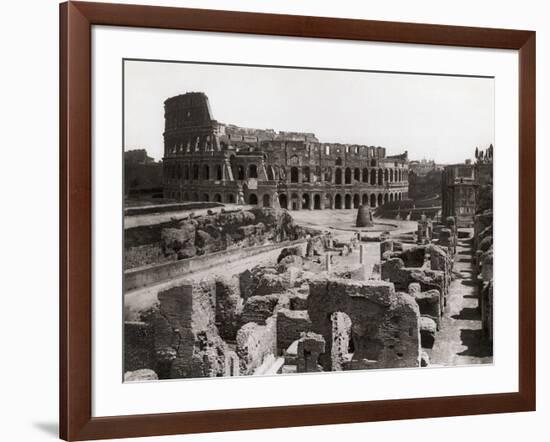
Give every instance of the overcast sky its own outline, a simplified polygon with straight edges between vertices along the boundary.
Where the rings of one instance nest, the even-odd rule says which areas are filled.
[[[401,74],[214,65],[133,61],[125,61],[125,149],[146,148],[150,156],[158,160],[163,157],[163,132],[164,128],[163,101],[169,97],[191,91],[207,93],[215,120],[245,127],[291,131],[314,132],[320,141],[381,146],[387,147],[387,155],[398,154],[408,149],[410,159],[434,159],[439,163],[456,163],[472,157],[476,146],[484,148],[494,141],[494,79]]]

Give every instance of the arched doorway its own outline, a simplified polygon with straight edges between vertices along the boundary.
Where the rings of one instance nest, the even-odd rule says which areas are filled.
[[[309,209],[310,205],[310,196],[308,193],[304,193],[302,196],[302,209]]]
[[[251,164],[249,167],[249,178],[257,178],[258,176],[257,171],[257,167],[255,164]]]
[[[346,168],[345,171],[345,184],[351,184],[351,179],[352,173],[351,175],[351,170],[350,168]]]
[[[321,208],[321,198],[319,194],[315,194],[314,197],[314,209],[316,210],[320,210]]]
[[[231,204],[235,203],[235,198],[234,194],[229,193],[231,194],[227,194],[226,198],[226,202]]]
[[[381,206],[383,203],[383,199],[382,194],[378,194],[378,206]]]
[[[264,194],[263,197],[263,207],[269,207],[271,206],[270,201],[271,200],[269,194]]]
[[[355,209],[359,208],[360,204],[360,198],[359,194],[355,194],[353,198],[353,206]]]
[[[203,196],[202,201],[207,202],[209,201],[209,195],[207,193],[203,194]]]
[[[371,194],[370,197],[370,206],[373,208],[377,207],[376,206],[376,198],[375,194]]]
[[[389,201],[389,195],[386,193],[384,196],[384,204],[387,204]]]
[[[339,194],[338,193],[335,197],[335,209],[342,209],[342,196]]]
[[[354,171],[354,180],[358,182],[362,181],[361,180],[361,170],[359,168],[355,168]]]
[[[285,194],[280,194],[278,198],[279,200],[279,204],[282,209],[287,209],[288,204],[287,199],[287,195]]]
[[[253,193],[249,195],[249,204],[252,205],[257,205],[258,203],[258,199],[256,194]]]
[[[299,177],[298,168],[296,167],[292,167],[291,170],[291,183],[298,183],[298,175]]]
[[[335,184],[340,185],[342,184],[342,170],[339,168],[337,168],[335,174]]]
[[[372,185],[376,185],[376,169],[372,169],[370,175],[370,184]]]
[[[333,208],[332,203],[332,196],[330,194],[326,194],[325,199],[325,206],[323,206],[327,209],[331,209]]]
[[[366,168],[364,168],[362,172],[362,180],[364,183],[368,183],[368,169]]]
[[[291,196],[291,209],[294,210],[299,210],[300,208],[300,202],[297,194],[293,193]]]
[[[350,194],[346,194],[345,197],[345,209],[351,209],[352,205],[352,199]]]
[[[214,202],[222,202],[222,199],[220,194],[215,194],[214,197]]]
[[[362,197],[362,204],[364,205],[368,205],[368,196],[367,194],[363,194]]]
[[[384,178],[383,171],[384,170],[380,169],[378,171],[378,185],[383,185],[383,180]]]

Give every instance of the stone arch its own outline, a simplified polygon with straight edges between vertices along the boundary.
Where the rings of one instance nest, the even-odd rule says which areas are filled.
[[[315,194],[314,197],[313,206],[314,210],[319,210],[322,208],[321,205],[321,197],[319,194]]]
[[[214,197],[213,201],[216,202],[221,203],[222,201],[222,199],[221,194],[217,193],[214,196]]]
[[[302,169],[302,182],[307,183],[309,183],[311,180],[311,172],[309,167],[307,166]]]
[[[336,194],[335,199],[335,209],[342,209],[342,196],[340,194]]]
[[[337,168],[336,170],[335,177],[335,184],[340,185],[342,184],[342,170],[341,168]]]
[[[274,170],[272,166],[268,166],[267,169],[267,179],[271,181],[275,180],[275,174]]]
[[[332,182],[332,168],[328,167],[324,169],[324,181],[328,182]]]
[[[269,194],[264,194],[262,199],[263,207],[271,207],[271,198]]]
[[[384,181],[387,182],[389,181],[389,171],[388,169],[384,169]]]
[[[370,184],[372,185],[376,185],[376,169],[372,169],[370,173]]]
[[[307,308],[313,332],[322,335],[326,342],[325,352],[320,355],[319,362],[325,371],[331,371],[339,368],[333,364],[336,358],[333,353],[335,336],[334,331],[333,314],[338,312],[345,313],[349,318],[348,324],[342,324],[351,330],[353,357],[349,363],[351,369],[412,367],[420,365],[420,350],[419,311],[415,299],[407,294],[396,293],[392,282],[376,281],[330,280],[313,280],[309,285],[310,291]]]
[[[202,201],[207,202],[209,202],[209,195],[208,193],[204,193],[202,199]]]
[[[394,195],[395,194],[391,193],[389,195],[389,201],[392,202],[394,201]]]
[[[390,169],[389,174],[389,181],[392,182],[394,181],[394,170],[392,169]]]
[[[180,164],[178,164],[176,168],[176,177],[177,179],[181,179],[182,177],[182,168]]]
[[[375,208],[376,206],[376,196],[375,194],[371,194],[370,197],[370,204],[371,208]]]
[[[248,203],[251,205],[257,205],[258,203],[258,198],[256,194],[252,193],[250,193],[248,199]]]
[[[219,180],[223,180],[223,169],[221,165],[217,165],[216,168],[216,179]]]
[[[302,196],[302,201],[301,208],[304,209],[309,209],[309,207],[311,199],[309,194],[307,193],[303,193]]]
[[[351,209],[352,207],[352,198],[350,194],[345,194],[345,209]]]
[[[359,168],[355,168],[354,171],[354,180],[358,182],[361,182],[361,170]]]
[[[353,208],[358,209],[360,205],[360,195],[358,194],[354,194],[353,199]]]
[[[375,159],[371,159],[370,165],[372,166],[370,167],[376,167],[377,165],[377,163]]]
[[[298,195],[299,194],[294,193],[292,194],[291,195],[291,209],[294,210],[299,210],[300,208],[300,201]]]
[[[338,166],[342,166],[343,162],[341,157],[338,157],[335,162],[335,165]]]
[[[363,168],[362,173],[362,182],[364,183],[368,183],[369,179],[368,174],[368,170],[367,168]]]
[[[333,208],[332,203],[332,195],[328,193],[325,196],[325,203],[324,207],[327,209],[331,209]]]
[[[255,164],[250,164],[248,173],[249,171],[248,177],[251,178],[258,178],[258,174],[257,165]]]
[[[381,169],[378,169],[378,185],[383,185],[383,181],[384,177],[383,173],[383,169],[379,168]]]
[[[237,179],[243,181],[241,180],[245,180],[245,170],[243,166],[242,165],[238,165],[237,168]]]
[[[386,193],[384,195],[384,204],[387,204],[389,201],[389,195],[390,194]]]
[[[199,194],[196,192],[194,192],[192,196],[192,200],[196,202],[199,201]]]
[[[205,180],[209,180],[210,178],[210,170],[208,165],[204,165],[203,168],[203,179]]]
[[[231,204],[235,203],[235,195],[232,193],[230,193],[226,195],[226,202]]]
[[[351,184],[351,176],[352,178],[351,168],[347,167],[345,170],[345,184]]]
[[[378,194],[377,199],[378,206],[381,206],[383,203],[383,198],[382,194]]]
[[[362,204],[364,205],[368,205],[369,201],[368,194],[367,195],[366,193],[362,195]]]
[[[298,183],[299,181],[299,175],[298,168],[296,167],[292,167],[291,170],[291,183]]]
[[[189,180],[190,176],[189,164],[185,164],[184,166],[183,173],[183,177],[185,181]]]
[[[283,193],[280,193],[278,197],[279,201],[279,205],[281,208],[282,209],[287,209],[288,207],[287,195]]]

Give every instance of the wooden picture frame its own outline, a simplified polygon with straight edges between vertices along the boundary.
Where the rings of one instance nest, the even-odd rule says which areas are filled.
[[[115,438],[345,423],[527,411],[535,410],[535,272],[536,240],[535,215],[535,32],[525,31],[300,16],[97,3],[68,2],[60,5],[60,437],[66,440]],[[316,38],[506,49],[519,51],[519,253],[519,391],[506,393],[344,403],[339,403],[125,416],[92,417],[92,266],[91,101],[91,25],[103,25]]]

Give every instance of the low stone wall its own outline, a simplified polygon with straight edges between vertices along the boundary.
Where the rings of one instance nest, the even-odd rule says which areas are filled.
[[[266,320],[265,325],[260,325],[256,323],[252,322],[246,324],[237,332],[237,353],[240,363],[240,370],[241,374],[249,375],[253,373],[255,369],[261,366],[266,357],[277,354],[277,321],[275,315]]]
[[[124,287],[126,292],[167,280],[183,276],[190,273],[199,271],[214,267],[221,264],[238,261],[247,257],[273,250],[282,246],[300,244],[305,242],[305,240],[298,240],[282,243],[256,246],[245,249],[231,250],[227,250],[197,257],[173,261],[163,264],[149,266],[126,270],[124,274]]]
[[[280,353],[287,349],[293,342],[300,338],[301,334],[310,330],[312,325],[307,310],[296,310],[282,309],[278,311],[277,318],[277,346]]]

